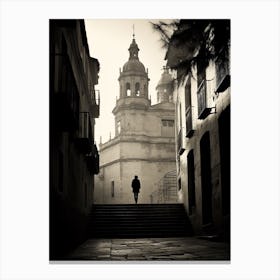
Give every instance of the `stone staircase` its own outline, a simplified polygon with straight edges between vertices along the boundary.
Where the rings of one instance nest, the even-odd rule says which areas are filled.
[[[171,237],[188,236],[192,235],[192,228],[187,215],[182,204],[115,204],[107,205],[93,205],[90,217],[89,232],[89,237],[94,238],[128,238],[151,237]]]

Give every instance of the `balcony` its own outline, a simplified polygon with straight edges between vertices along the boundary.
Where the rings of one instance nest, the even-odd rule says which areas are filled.
[[[89,62],[88,60],[90,72],[91,74],[91,78],[93,82],[94,85],[98,84],[98,80],[99,78],[98,74],[100,69],[100,65],[98,60],[95,58],[89,57]]]
[[[219,55],[216,61],[216,83],[217,87],[215,92],[217,93],[225,91],[230,85],[230,81],[229,64],[228,58],[225,50],[219,54]]]
[[[94,87],[94,85],[90,85],[89,87],[90,99],[90,110],[93,118],[98,118],[100,115],[100,94],[99,90],[95,90]]]
[[[179,155],[181,155],[185,150],[182,146],[182,130],[181,128],[177,136],[177,150]]]
[[[203,79],[198,88],[197,94],[198,106],[198,119],[204,119],[210,114],[211,108],[208,107],[207,100],[206,82],[205,79],[204,81]]]
[[[87,156],[86,154],[86,159],[88,168],[91,174],[98,174],[99,172],[99,154],[96,145],[94,144],[91,151]]]
[[[186,110],[186,136],[187,138],[191,138],[194,132],[193,128],[192,119],[192,112],[191,107],[188,107]]]
[[[90,116],[89,112],[80,112],[79,121],[79,131],[78,136],[76,139],[76,143],[77,147],[80,151],[81,152],[85,154],[90,154],[92,150],[93,140],[92,130]]]

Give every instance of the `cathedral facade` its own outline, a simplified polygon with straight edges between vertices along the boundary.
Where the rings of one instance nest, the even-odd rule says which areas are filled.
[[[141,186],[138,203],[156,203],[159,193],[160,183],[166,174],[170,174],[176,170],[174,125],[175,107],[173,101],[173,81],[167,69],[165,69],[157,86],[157,104],[151,106],[151,99],[149,98],[148,87],[149,82],[148,71],[140,61],[138,55],[139,49],[134,37],[129,48],[129,59],[124,65],[119,75],[120,94],[113,111],[115,119],[115,137],[107,142],[100,145],[100,172],[96,180],[94,195],[94,202],[97,203],[119,204],[134,203],[131,183],[135,175],[140,179]]]

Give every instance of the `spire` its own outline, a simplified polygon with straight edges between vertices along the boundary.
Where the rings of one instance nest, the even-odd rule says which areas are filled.
[[[134,24],[133,25],[133,39],[135,39],[135,35]]]
[[[132,43],[130,45],[129,49],[128,49],[130,54],[129,59],[129,60],[134,59],[135,59],[139,60],[138,55],[139,49],[137,44],[135,40],[135,32],[134,23],[133,25],[133,36]]]

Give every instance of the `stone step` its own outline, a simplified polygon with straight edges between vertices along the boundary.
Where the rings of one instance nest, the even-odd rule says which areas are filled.
[[[183,204],[113,204],[107,205],[93,205],[90,217],[89,234],[94,237],[148,237],[159,236],[163,237],[172,236],[184,236],[191,235],[192,231],[191,225],[185,212]]]
[[[132,209],[168,209],[166,208],[173,209],[180,209],[185,207],[181,204],[150,204],[152,205],[144,204],[137,204],[119,205],[114,204],[110,205],[108,204],[106,205],[95,205],[94,204],[93,209]]]

